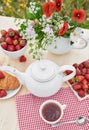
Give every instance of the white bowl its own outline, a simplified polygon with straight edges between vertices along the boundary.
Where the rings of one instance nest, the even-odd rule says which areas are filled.
[[[12,53],[12,51],[8,51],[4,49],[1,47],[1,49],[5,54],[14,59],[18,59],[21,55],[23,55],[26,50],[28,45],[26,44],[23,48],[17,51],[13,51]]]

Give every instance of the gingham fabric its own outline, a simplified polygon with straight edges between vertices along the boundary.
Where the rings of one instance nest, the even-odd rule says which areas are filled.
[[[19,130],[89,130],[89,122],[86,123],[86,124],[79,126],[81,125],[73,124],[68,124],[60,126],[53,128],[48,124],[47,124],[40,118],[39,111],[40,105],[41,105],[43,101],[50,99],[54,99],[58,101],[62,104],[66,104],[67,106],[65,110],[64,109],[64,113],[63,117],[60,122],[71,121],[69,120],[74,120],[79,116],[86,116],[88,119],[89,104],[89,100],[87,99],[84,100],[80,102],[71,90],[70,88],[62,88],[60,91],[53,96],[46,98],[41,98],[34,96],[31,94],[24,95],[16,97],[17,114],[18,120]]]

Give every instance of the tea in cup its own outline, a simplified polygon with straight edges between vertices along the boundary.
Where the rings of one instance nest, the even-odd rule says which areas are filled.
[[[43,102],[40,107],[40,111],[39,109],[40,113],[40,117],[43,118],[41,119],[47,123],[53,125],[51,124],[55,124],[58,123],[61,119],[63,115],[64,112],[63,112],[66,107],[66,105],[61,105],[61,103],[60,103],[56,100],[48,100],[44,102]]]

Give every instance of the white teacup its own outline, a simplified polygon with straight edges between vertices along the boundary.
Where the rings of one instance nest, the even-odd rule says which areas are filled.
[[[66,107],[65,103],[64,105],[60,105],[62,104],[60,103],[56,100],[47,100],[41,104],[39,112],[40,112],[40,116],[44,122],[48,123],[46,124],[51,124],[51,125],[55,124],[59,122],[63,116],[64,112],[64,110]]]

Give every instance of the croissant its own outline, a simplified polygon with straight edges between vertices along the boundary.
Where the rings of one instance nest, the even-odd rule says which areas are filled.
[[[19,87],[20,85],[20,83],[18,79],[14,76],[6,72],[2,71],[4,75],[4,78],[1,78],[0,81],[0,89],[7,90],[13,90]]]

